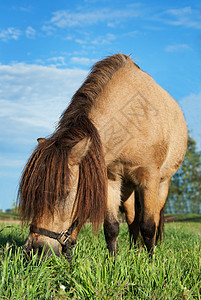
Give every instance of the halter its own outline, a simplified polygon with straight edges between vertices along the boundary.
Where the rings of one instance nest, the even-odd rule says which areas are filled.
[[[69,246],[70,244],[70,238],[72,233],[78,225],[78,219],[76,219],[69,228],[65,231],[64,231],[57,233],[53,231],[52,231],[33,225],[30,226],[30,232],[32,233],[36,233],[41,235],[46,236],[50,238],[55,239],[63,246]]]

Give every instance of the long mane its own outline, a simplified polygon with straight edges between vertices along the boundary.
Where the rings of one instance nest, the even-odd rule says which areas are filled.
[[[64,112],[54,133],[43,142],[38,145],[26,164],[20,181],[18,195],[19,210],[21,217],[24,222],[29,222],[33,219],[40,219],[43,214],[46,210],[52,213],[58,204],[64,203],[67,198],[69,185],[70,173],[68,158],[69,151],[81,140],[86,137],[90,137],[91,141],[91,145],[87,154],[81,162],[79,168],[79,176],[77,194],[75,201],[75,217],[79,219],[80,226],[89,218],[95,227],[99,226],[102,222],[106,211],[107,191],[107,176],[103,150],[99,133],[88,116],[91,108],[94,102],[114,73],[126,64],[128,57],[121,54],[117,54],[101,61],[94,65],[89,75],[83,84],[73,97],[69,106]]]

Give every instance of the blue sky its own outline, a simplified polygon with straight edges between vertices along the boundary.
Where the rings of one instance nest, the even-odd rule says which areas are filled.
[[[36,138],[46,136],[52,133],[62,112],[67,106],[73,94],[83,81],[93,63],[109,55],[120,52],[131,56],[138,65],[149,74],[178,101],[183,111],[193,138],[197,141],[198,149],[201,149],[201,19],[201,5],[200,0],[187,1],[183,0],[172,1],[151,1],[146,0],[138,1],[90,0],[82,1],[60,0],[54,1],[46,0],[38,1],[10,0],[0,2],[0,209],[10,208],[16,199],[17,187],[23,167],[36,145]]]

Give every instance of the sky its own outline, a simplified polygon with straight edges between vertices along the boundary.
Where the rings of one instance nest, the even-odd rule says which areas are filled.
[[[158,1],[154,0],[131,1],[107,0],[87,0],[83,1],[61,0],[54,1],[48,0],[35,1],[31,0],[9,0],[0,2],[0,209],[6,209],[11,208],[16,199],[19,182],[23,168],[37,143],[37,138],[48,136],[53,132],[62,112],[68,105],[73,95],[86,77],[91,67],[95,62],[113,54],[120,52],[131,56],[134,61],[177,100],[185,116],[192,137],[196,140],[198,149],[201,150],[201,5],[200,0],[187,1],[183,0]]]

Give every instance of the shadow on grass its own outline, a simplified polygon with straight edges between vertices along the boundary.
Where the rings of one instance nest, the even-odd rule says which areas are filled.
[[[183,216],[177,215],[167,215],[165,218],[165,222],[186,222],[201,223],[201,215],[191,216],[193,215],[181,215]]]
[[[201,223],[201,216],[199,217],[188,217],[184,219],[183,218],[181,219],[178,218],[176,221],[177,222],[190,222]]]

